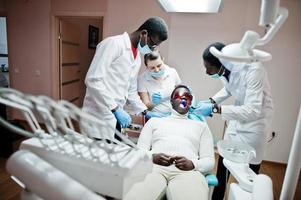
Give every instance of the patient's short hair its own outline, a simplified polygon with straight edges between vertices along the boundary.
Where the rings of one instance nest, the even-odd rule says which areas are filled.
[[[185,85],[181,84],[178,85],[177,84],[172,92],[171,97],[172,98],[175,92],[178,88],[184,88],[188,90],[189,92],[190,93],[191,93],[189,87]]]

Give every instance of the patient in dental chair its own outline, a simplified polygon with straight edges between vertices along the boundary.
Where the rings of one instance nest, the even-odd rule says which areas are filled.
[[[169,199],[175,200],[199,200],[208,199],[208,195],[209,189],[205,178],[203,174],[213,169],[214,165],[214,149],[212,135],[207,125],[203,122],[188,119],[187,116],[192,100],[192,96],[189,89],[184,85],[178,85],[173,91],[171,97],[172,111],[172,115],[164,118],[151,118],[145,125],[140,135],[138,142],[138,147],[144,149],[152,154],[154,164],[152,173],[148,174],[144,180],[133,185],[133,186],[125,196],[125,200],[133,200],[137,199],[152,200],[159,199],[165,196]]]

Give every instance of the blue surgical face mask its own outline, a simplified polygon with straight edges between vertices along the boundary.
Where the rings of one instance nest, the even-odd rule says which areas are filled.
[[[150,71],[150,75],[155,78],[159,78],[163,76],[165,72],[165,68],[163,67],[162,66],[158,72]]]
[[[218,73],[217,73],[209,76],[212,77],[210,78],[217,79],[221,77]]]
[[[209,76],[214,79],[218,79],[222,76],[220,75],[219,74],[222,69],[222,67],[220,67],[219,71],[216,73]]]
[[[138,43],[138,47],[137,47],[140,53],[144,54],[143,55],[147,54],[152,53],[152,51],[149,47],[147,43],[142,47],[140,43],[141,42],[141,38]]]

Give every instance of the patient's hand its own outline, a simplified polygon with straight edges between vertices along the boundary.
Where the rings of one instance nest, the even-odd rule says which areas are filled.
[[[171,157],[171,156],[161,153],[157,153],[159,154],[153,154],[153,163],[156,164],[164,166],[168,166],[172,164]]]
[[[175,165],[178,169],[186,171],[193,170],[195,167],[192,161],[182,156],[176,156],[171,158],[173,159],[171,160],[174,160],[174,163]]]

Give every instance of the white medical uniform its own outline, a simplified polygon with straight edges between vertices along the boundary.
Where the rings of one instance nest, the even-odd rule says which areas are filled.
[[[228,139],[240,141],[248,144],[256,149],[256,158],[252,159],[250,163],[253,164],[260,164],[263,158],[265,147],[267,143],[267,135],[271,121],[273,112],[273,102],[269,83],[266,72],[261,63],[255,63],[246,65],[238,70],[235,70],[235,66],[232,70],[229,77],[229,83],[224,77],[220,77],[225,87],[212,97],[218,105],[227,98],[231,96],[235,98],[235,105],[221,105],[221,114],[224,119],[229,121],[228,127],[225,133],[224,139]]]
[[[110,37],[107,38],[97,45],[97,49],[94,57],[86,76],[85,83],[87,87],[84,101],[83,110],[96,116],[104,122],[103,130],[110,137],[114,136],[116,124],[116,120],[111,110],[118,106],[118,107],[122,108],[127,102],[136,114],[140,113],[147,108],[140,99],[137,93],[137,80],[138,74],[141,64],[141,59],[139,53],[137,55],[135,60],[131,48],[131,43],[129,35],[125,32],[124,34]],[[92,137],[101,138],[97,134]]]
[[[170,99],[171,94],[175,87],[177,85],[181,83],[181,80],[176,70],[164,64],[165,70],[164,74],[161,80],[157,80],[152,77],[150,75],[148,70],[145,70],[138,78],[138,92],[146,92],[148,93],[150,97],[155,93],[160,93],[162,97],[162,101],[154,107],[152,111],[153,111],[164,114],[170,113],[172,108],[171,106]]]

